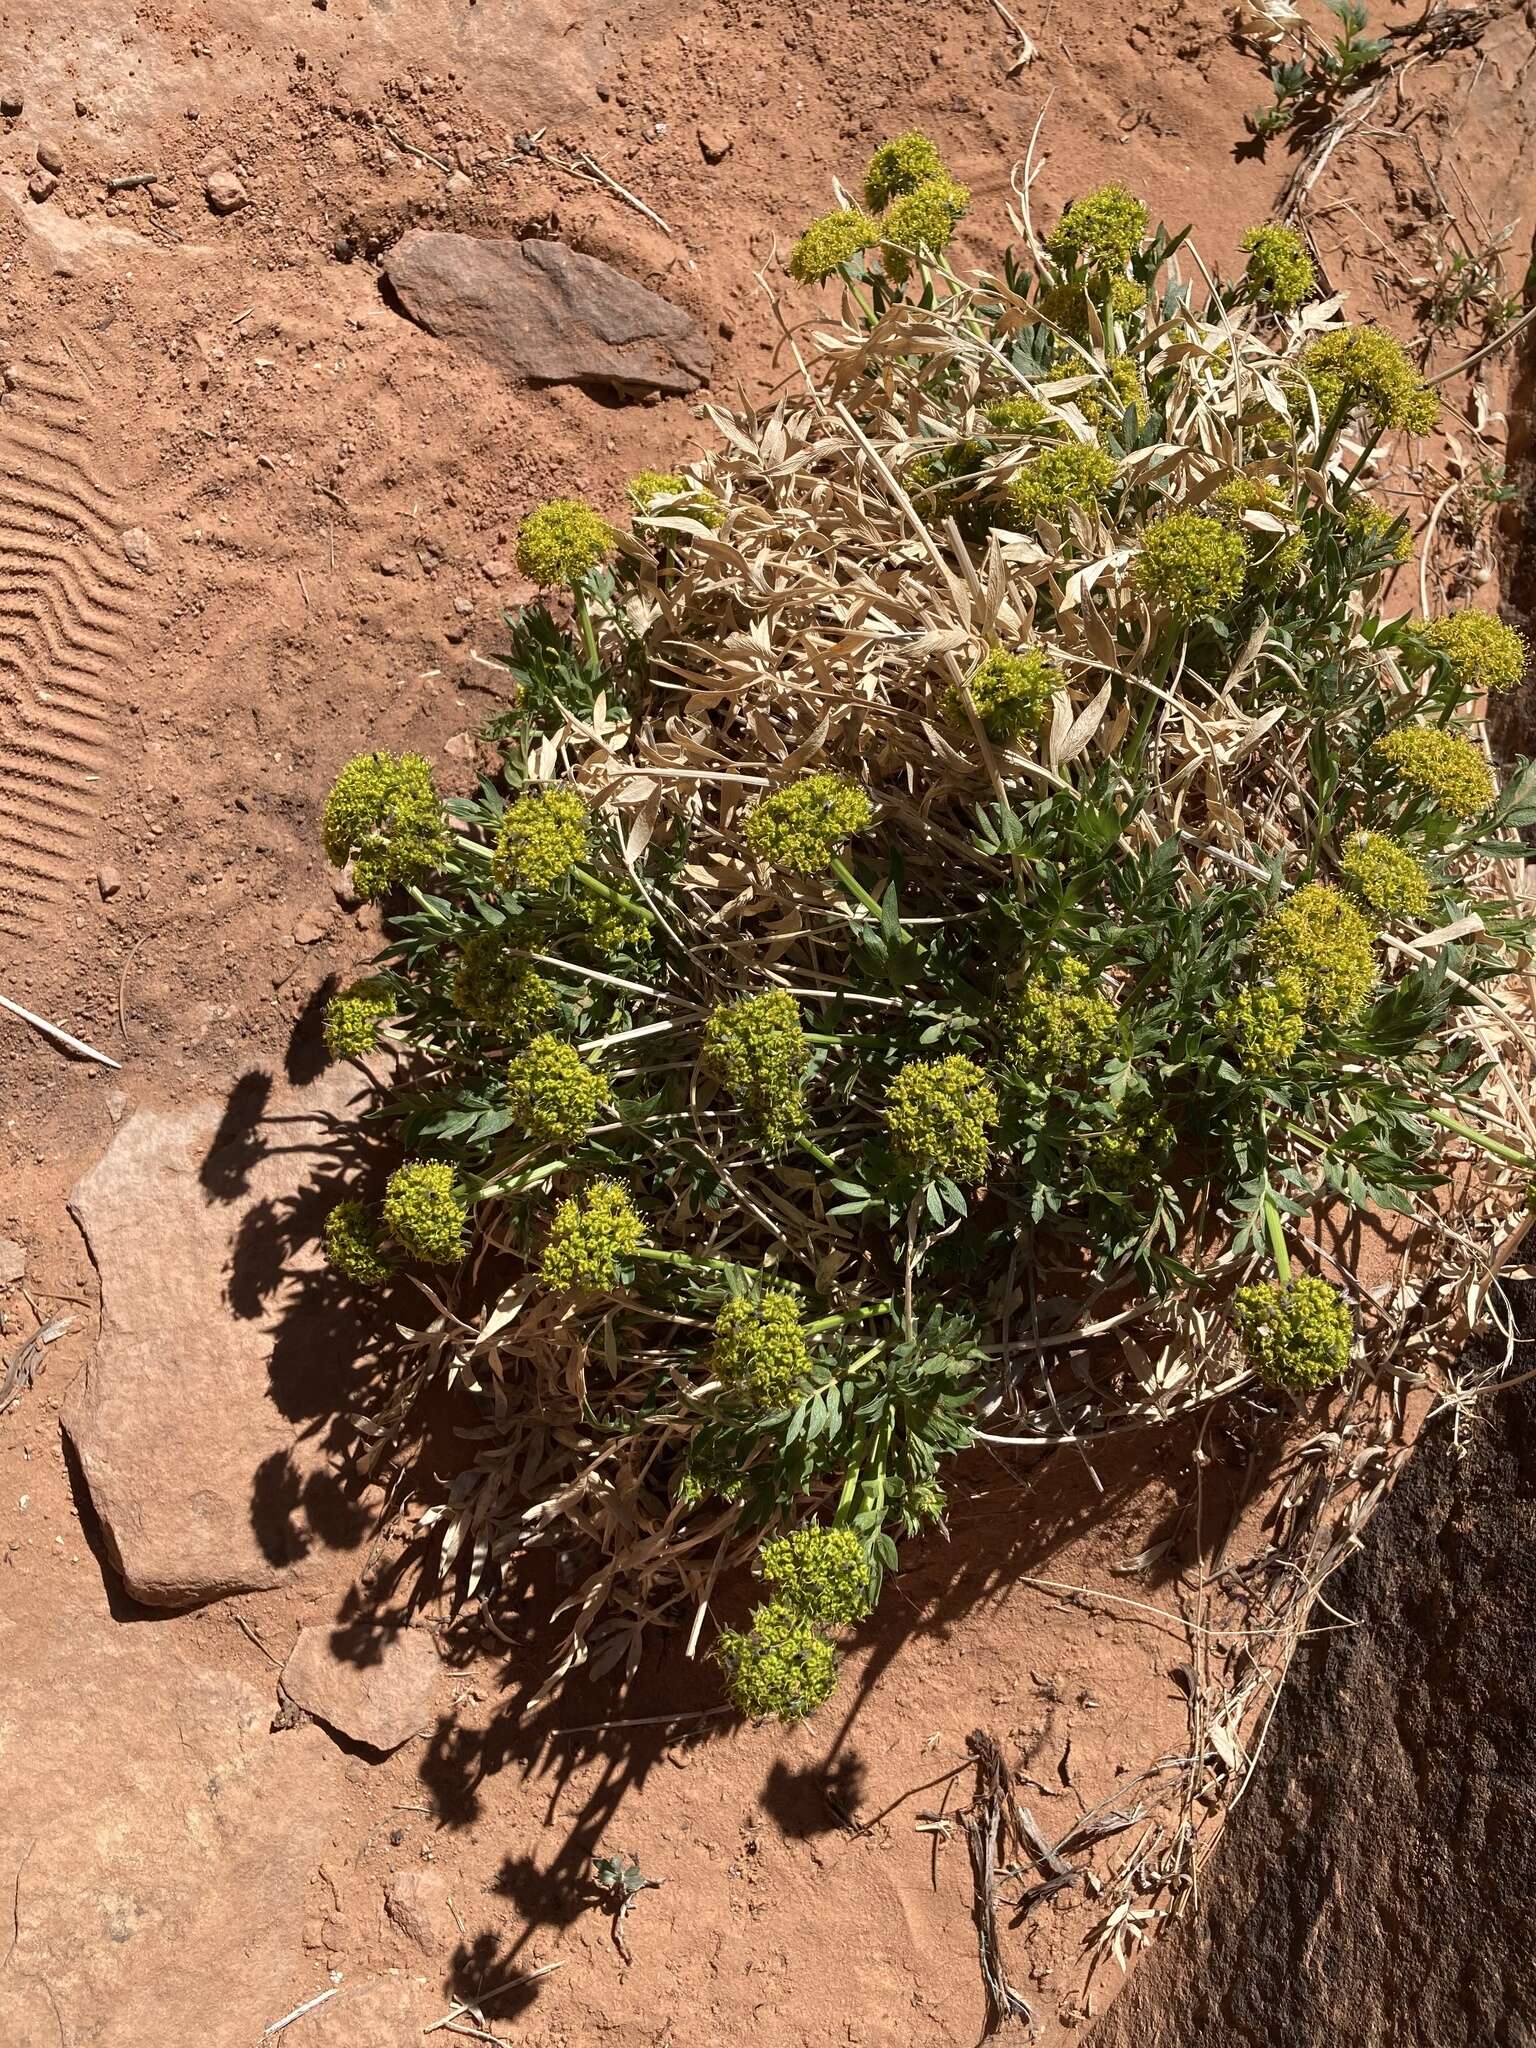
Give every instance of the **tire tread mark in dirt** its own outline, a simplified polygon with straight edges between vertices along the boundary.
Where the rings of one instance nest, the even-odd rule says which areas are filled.
[[[24,940],[35,932],[85,864],[112,758],[113,723],[121,714],[120,682],[132,634],[135,584],[122,555],[120,518],[97,453],[93,400],[71,359],[62,353],[25,355],[6,363],[0,393],[0,933]]]

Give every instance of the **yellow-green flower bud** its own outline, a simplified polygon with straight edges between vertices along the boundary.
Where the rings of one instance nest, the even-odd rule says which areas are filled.
[[[644,1227],[627,1190],[611,1178],[599,1177],[557,1206],[541,1261],[541,1277],[552,1291],[569,1294],[612,1291],[619,1283],[621,1263],[629,1260],[645,1243]]]
[[[1048,253],[1058,262],[1070,267],[1097,270],[1123,271],[1142,244],[1148,228],[1147,208],[1121,183],[1110,182],[1090,192],[1069,205],[1045,242]]]
[[[1071,441],[1045,451],[1021,468],[1008,484],[1005,495],[1008,506],[1023,526],[1046,522],[1059,528],[1066,526],[1072,511],[1096,512],[1116,480],[1116,462],[1099,446]]]
[[[1218,520],[1192,511],[1179,511],[1157,519],[1142,533],[1140,550],[1132,571],[1132,582],[1151,608],[1167,611],[1178,622],[1185,625],[1203,617],[1220,616],[1240,600],[1248,568],[1248,550],[1243,536]]]
[[[1430,903],[1429,876],[1421,861],[1400,842],[1382,833],[1362,831],[1353,835],[1343,850],[1339,866],[1347,886],[1367,906],[1384,919],[1421,918],[1427,913]]]
[[[1002,1013],[1000,1029],[1005,1055],[1013,1072],[1040,1085],[1058,1077],[1085,1075],[1100,1070],[1116,1048],[1120,1028],[1115,1004],[1093,981],[1086,961],[1068,955],[1046,972],[1029,975]]]
[[[811,1359],[804,1335],[799,1299],[789,1288],[767,1286],[757,1300],[739,1297],[727,1301],[717,1316],[709,1367],[725,1389],[765,1414],[790,1407],[810,1371]]]
[[[431,1265],[453,1265],[460,1259],[469,1210],[451,1165],[437,1162],[410,1162],[395,1170],[387,1185],[381,1212],[387,1236],[413,1256]]]
[[[571,585],[606,561],[614,551],[618,538],[611,524],[582,500],[556,498],[541,505],[525,517],[518,530],[516,550],[519,572],[542,589]]]
[[[864,252],[878,245],[881,237],[880,223],[864,212],[853,209],[841,209],[815,220],[804,230],[791,251],[787,266],[791,276],[801,283],[819,283]]]
[[[1432,389],[1422,382],[1400,344],[1380,329],[1358,324],[1325,334],[1310,343],[1301,360],[1302,369],[1316,396],[1319,415],[1325,423],[1342,402],[1348,415],[1361,414],[1380,430],[1402,429],[1421,434],[1435,426],[1440,406]]]
[[[341,771],[328,794],[323,817],[323,846],[329,861],[338,868],[351,858],[356,886],[368,898],[382,897],[392,885],[422,882],[440,867],[449,848],[448,832],[428,762],[416,754],[397,756],[382,751],[353,758]]]
[[[901,283],[910,273],[910,260],[940,255],[948,247],[957,224],[969,207],[970,191],[946,177],[933,179],[896,201],[882,219],[880,230],[886,268],[892,278]]]
[[[369,1208],[361,1201],[348,1199],[337,1204],[328,1212],[323,1228],[324,1251],[331,1267],[359,1285],[370,1286],[381,1284],[394,1270],[394,1260],[382,1249],[380,1227]]]
[[[513,1043],[525,1042],[555,1017],[560,1003],[555,988],[521,959],[506,929],[484,929],[466,941],[453,981],[453,1005],[462,1016]]]
[[[984,408],[984,418],[997,434],[1025,436],[1036,433],[1049,418],[1047,407],[1039,400],[1025,393],[1016,393],[991,402]]]
[[[1266,918],[1256,936],[1255,949],[1262,966],[1278,981],[1295,989],[1307,1016],[1325,1024],[1345,1027],[1358,1017],[1368,1001],[1377,977],[1371,927],[1353,902],[1338,889],[1322,882],[1305,885]]]
[[[1265,1383],[1305,1395],[1340,1380],[1348,1369],[1354,1338],[1354,1322],[1349,1306],[1336,1289],[1316,1278],[1296,1277],[1287,1285],[1260,1283],[1238,1289],[1232,1316],[1249,1364]]]
[[[1036,649],[1012,654],[996,648],[987,655],[970,677],[967,688],[985,731],[991,739],[1007,745],[1039,734],[1050,716],[1054,695],[1065,683],[1061,673]],[[951,686],[944,698],[945,721],[958,728],[968,729],[964,702],[958,688]]]
[[[842,775],[818,772],[775,791],[754,804],[743,818],[742,833],[751,854],[766,866],[791,874],[808,875],[824,872],[849,839],[868,828],[874,814],[867,791]]]
[[[969,1184],[979,1183],[986,1174],[990,1149],[989,1133],[998,1120],[998,1096],[983,1070],[961,1054],[934,1061],[912,1060],[899,1068],[886,1091],[885,1123],[894,1148],[915,1168],[942,1174]]]
[[[802,1086],[810,1052],[796,1000],[784,990],[773,990],[716,1007],[705,1026],[700,1061],[706,1073],[721,1082],[745,1112],[762,1140],[775,1150],[782,1148],[804,1127],[806,1115]]]
[[[725,1673],[727,1694],[740,1711],[755,1720],[773,1716],[786,1725],[802,1720],[830,1697],[836,1685],[836,1657],[830,1641],[812,1624],[799,1617],[781,1602],[775,1601],[756,1608],[749,1631],[722,1630],[716,1653]]]
[[[1481,750],[1462,734],[1437,726],[1400,727],[1376,743],[1372,752],[1391,769],[1398,786],[1411,797],[1429,803],[1445,817],[1465,823],[1476,821],[1491,808],[1497,791],[1493,774]]]
[[[1523,634],[1486,611],[1469,609],[1423,623],[1419,629],[1421,639],[1443,657],[1460,692],[1467,697],[1502,694],[1516,688],[1525,674],[1529,650]]]
[[[1252,227],[1242,238],[1241,247],[1249,255],[1244,274],[1251,298],[1282,313],[1291,311],[1315,294],[1316,272],[1303,238],[1291,229],[1272,223]]]
[[[945,177],[947,172],[936,147],[927,137],[916,131],[909,132],[880,144],[870,159],[864,182],[864,198],[871,213],[879,213],[895,198],[911,193],[927,182]]]
[[[387,984],[374,977],[357,982],[331,998],[325,1010],[323,1032],[325,1046],[332,1059],[357,1058],[378,1048],[380,1024],[395,1014],[395,999]]]
[[[582,1058],[575,1046],[551,1034],[540,1034],[508,1064],[505,1104],[513,1119],[513,1128],[522,1136],[542,1142],[567,1143],[582,1138],[595,1122],[607,1096],[602,1078]]]
[[[549,892],[589,855],[589,808],[575,790],[557,787],[526,792],[508,805],[501,822],[491,870],[497,886],[533,895]]]
[[[1221,1011],[1220,1024],[1231,1040],[1240,1065],[1252,1073],[1277,1074],[1290,1065],[1305,1034],[1305,990],[1297,976],[1283,973],[1274,983],[1241,989]]]
[[[759,1558],[760,1575],[784,1606],[807,1621],[828,1628],[850,1624],[864,1618],[872,1609],[870,1558],[863,1542],[851,1529],[809,1523],[763,1545]]]

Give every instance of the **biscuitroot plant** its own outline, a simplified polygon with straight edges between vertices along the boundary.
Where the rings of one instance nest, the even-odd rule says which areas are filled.
[[[1021,181],[1018,238],[993,273],[962,281],[945,253],[969,199],[921,136],[877,150],[860,198],[808,227],[787,260],[796,281],[840,288],[795,336],[806,382],[758,413],[715,414],[717,453],[634,481],[627,531],[573,500],[531,514],[519,558],[548,596],[509,621],[510,704],[485,735],[494,765],[468,794],[440,795],[420,758],[367,754],[343,769],[325,811],[325,847],[386,910],[387,947],[326,1023],[337,1056],[393,1053],[378,1092],[401,1162],[384,1184],[351,1190],[324,1233],[334,1267],[362,1287],[413,1274],[434,1304],[383,1411],[363,1420],[374,1459],[398,1450],[431,1388],[456,1387],[480,1413],[439,1524],[445,1561],[484,1591],[518,1552],[545,1546],[578,1569],[561,1669],[632,1664],[649,1623],[682,1622],[747,1713],[799,1717],[833,1690],[836,1633],[868,1615],[905,1542],[944,1522],[946,1462],[976,1439],[1043,1446],[1182,1415],[1226,1396],[1280,1405],[1387,1368],[1386,1308],[1328,1256],[1350,1216],[1411,1219],[1414,1273],[1467,1272],[1466,1247],[1523,1200],[1529,1140],[1521,829],[1536,819],[1530,771],[1492,772],[1479,723],[1486,695],[1520,683],[1524,643],[1492,615],[1404,616],[1384,596],[1410,536],[1378,487],[1390,438],[1431,428],[1437,405],[1396,340],[1320,301],[1306,248],[1284,228],[1259,224],[1236,277],[1215,280],[1118,185],[1074,199],[1041,240]]]

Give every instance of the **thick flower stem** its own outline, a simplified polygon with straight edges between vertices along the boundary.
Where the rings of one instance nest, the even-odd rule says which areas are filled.
[[[1530,1171],[1536,1171],[1536,1159],[1530,1154],[1480,1132],[1448,1113],[1429,1108],[1425,1113],[1429,1120],[1458,1135],[1491,1156]]]
[[[834,856],[829,864],[832,875],[850,894],[879,920],[883,921],[884,911],[880,902],[861,885],[843,860]],[[898,921],[896,931],[898,942],[915,946],[920,954],[925,950],[921,942],[912,937]]]
[[[1264,1198],[1264,1220],[1281,1286],[1289,1286],[1292,1278],[1292,1270],[1284,1235],[1281,1212],[1267,1189]]]

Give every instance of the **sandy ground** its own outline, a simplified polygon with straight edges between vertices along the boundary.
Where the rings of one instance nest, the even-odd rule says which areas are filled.
[[[453,1996],[550,1960],[565,1967],[530,1990],[517,2038],[550,2044],[626,2037],[693,2048],[742,2035],[808,2047],[974,2041],[982,2018],[964,1841],[917,1816],[964,1797],[968,1779],[911,1792],[957,1763],[978,1725],[1021,1750],[1044,1829],[1113,1794],[1117,1776],[1187,1738],[1183,1628],[1127,1609],[1128,1596],[1172,1608],[1208,1537],[1189,1522],[1189,1442],[1132,1443],[1097,1468],[972,1466],[949,1543],[918,1551],[828,1714],[795,1733],[643,1720],[714,1701],[710,1678],[660,1654],[630,1695],[578,1686],[554,1724],[517,1717],[550,1589],[529,1589],[526,1640],[494,1656],[440,1613],[447,1663],[436,1732],[380,1765],[342,1753],[313,1727],[269,1732],[275,1674],[299,1627],[384,1598],[408,1529],[370,1500],[277,1591],[168,1620],[125,1604],[61,1454],[57,1412],[92,1340],[96,1278],[63,1198],[134,1106],[260,1105],[271,1077],[313,1074],[317,991],[370,955],[374,913],[343,908],[318,848],[318,809],[337,766],[364,746],[415,747],[462,774],[467,738],[495,706],[500,610],[526,596],[509,564],[517,520],[557,491],[619,511],[627,475],[675,463],[709,432],[683,401],[613,407],[572,389],[520,390],[392,311],[365,254],[417,220],[511,234],[537,229],[609,259],[694,312],[715,346],[714,397],[761,396],[788,370],[759,276],[886,132],[924,127],[976,195],[959,256],[987,258],[1004,237],[1009,173],[1044,108],[1044,202],[1120,176],[1229,266],[1242,228],[1270,211],[1296,159],[1246,141],[1240,116],[1267,96],[1261,67],[1208,0],[1115,17],[1013,9],[1039,46],[1031,65],[992,5],[646,6],[588,15],[570,0],[382,0],[56,7],[18,0],[0,50],[0,91],[24,101],[0,140],[0,990],[112,1054],[121,1073],[67,1060],[22,1024],[0,1018],[0,1231],[27,1246],[30,1293],[4,1296],[8,1349],[46,1316],[73,1315],[37,1390],[0,1421],[1,2036],[14,2045],[245,2043],[307,1997],[343,1990],[284,2036],[295,2045],[410,2040]],[[1517,221],[1513,276],[1523,271],[1536,183],[1519,103],[1530,36],[1515,13],[1414,80],[1404,143],[1356,151],[1317,186],[1311,217],[1333,278],[1406,319],[1429,190],[1416,146],[1496,221]],[[1046,2042],[1071,2039],[1113,1988],[1113,1964],[1083,1982],[1092,1902],[1072,1893],[1009,1938]],[[583,1890],[593,1853],[619,1848],[664,1884],[639,1901],[627,1967]],[[382,1887],[399,1870],[440,1874],[452,1908],[425,1946],[385,1917]],[[517,147],[530,134],[563,161],[585,149],[669,225]],[[1168,1583],[1115,1577],[1115,1565],[1172,1536]],[[1254,1450],[1234,1422],[1205,1447],[1234,1487]],[[241,178],[250,204],[217,218],[202,184],[220,166]],[[40,144],[63,162],[56,191],[28,196]],[[1022,1583],[1021,1574],[1119,1593],[1119,1606]],[[106,181],[149,169],[161,182],[109,195]]]

